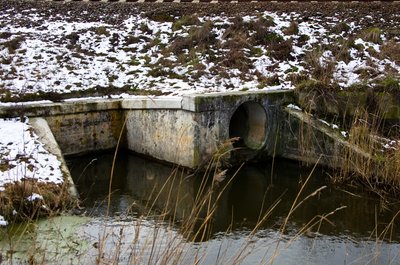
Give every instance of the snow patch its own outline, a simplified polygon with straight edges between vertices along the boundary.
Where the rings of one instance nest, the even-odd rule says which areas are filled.
[[[26,199],[31,202],[38,200],[43,200],[43,196],[40,196],[42,195],[36,193],[32,193],[32,195],[28,196]]]
[[[0,155],[1,159],[0,176],[0,188],[4,189],[5,184],[17,182],[26,179],[36,180],[40,182],[59,184],[63,182],[63,175],[61,169],[61,163],[56,156],[48,152],[42,143],[38,139],[32,128],[28,123],[28,119],[22,121],[13,117],[12,119],[0,119]]]
[[[8,223],[4,218],[4,217],[0,215],[0,226],[7,226],[8,224]]]

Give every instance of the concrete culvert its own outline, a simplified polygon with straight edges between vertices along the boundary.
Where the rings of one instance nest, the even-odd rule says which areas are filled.
[[[241,139],[235,143],[234,142],[234,147],[246,147],[255,150],[261,149],[264,144],[266,139],[267,119],[267,115],[265,110],[263,106],[256,102],[245,102],[236,109],[231,118],[229,126],[229,134],[230,138],[237,137]]]

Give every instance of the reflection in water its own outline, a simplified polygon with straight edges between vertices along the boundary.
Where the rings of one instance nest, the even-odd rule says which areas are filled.
[[[179,170],[127,154],[121,154],[116,164],[112,187],[110,215],[120,219],[121,215],[137,218],[141,216],[167,217],[180,227],[189,219],[198,218],[196,230],[207,218],[207,214],[216,201],[216,208],[207,224],[207,231],[211,236],[208,240],[208,246],[204,256],[204,264],[214,264],[221,244],[225,243],[230,246],[239,248],[251,230],[256,226],[266,213],[271,213],[260,226],[254,237],[254,247],[244,263],[259,263],[263,257],[271,257],[281,228],[301,187],[311,172],[310,168],[300,167],[297,163],[285,160],[276,162],[273,167],[269,162],[253,165],[246,165],[237,172],[234,168],[228,172],[225,180],[221,182],[204,181],[202,176],[192,176],[184,170]],[[392,205],[386,209],[379,200],[365,193],[353,194],[327,185],[325,172],[319,168],[313,174],[298,199],[298,203],[318,189],[324,187],[321,191],[304,201],[289,218],[285,231],[284,246],[311,220],[321,220],[317,225],[305,231],[302,236],[283,251],[275,261],[279,264],[292,264],[301,256],[300,263],[319,264],[335,264],[357,260],[357,263],[370,260],[369,255],[378,253],[376,262],[387,262],[399,256],[399,245],[394,243],[400,239],[396,219],[394,223],[390,220],[400,208],[399,205]],[[95,216],[103,216],[107,210],[107,198],[112,159],[112,154],[99,155],[69,160],[71,171],[88,211]],[[391,222],[393,225],[384,238],[386,242],[379,245],[374,242],[382,234]],[[347,206],[322,220],[321,217],[330,213],[343,206]],[[201,248],[201,244],[194,248]]]
[[[219,190],[224,190],[218,201],[217,207],[213,219],[213,225],[214,233],[226,231],[230,228],[237,229],[252,229],[264,214],[279,201],[273,210],[264,227],[279,229],[288,213],[303,183],[311,172],[310,168],[301,167],[295,162],[283,160],[275,163],[273,171],[270,163],[243,166],[237,173],[235,168],[228,172],[233,180],[219,183]],[[199,195],[199,189],[210,190],[210,180],[204,188],[202,182],[202,176],[190,176],[184,171],[179,171],[168,166],[131,155],[122,154],[116,165],[112,188],[111,214],[126,212],[129,208],[134,215],[142,214],[152,206],[152,211],[175,216],[177,220],[182,220],[188,217],[195,206],[196,199]],[[297,230],[316,216],[327,214],[342,206],[347,206],[329,217],[329,222],[323,222],[319,229],[320,233],[330,235],[350,235],[358,238],[362,237],[366,238],[371,237],[377,219],[378,225],[383,227],[389,224],[392,218],[399,209],[398,205],[391,205],[390,210],[383,207],[381,202],[367,194],[354,194],[329,186],[302,204],[291,217],[289,230]],[[70,160],[71,170],[88,211],[95,215],[105,215],[107,204],[106,204],[112,159],[112,154],[104,154],[94,157],[88,157]],[[323,169],[319,169],[314,171],[310,180],[305,187],[298,201],[300,201],[318,189],[327,185]],[[393,239],[399,239],[399,234],[393,234]]]

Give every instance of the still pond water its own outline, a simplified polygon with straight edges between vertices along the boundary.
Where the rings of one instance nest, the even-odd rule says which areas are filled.
[[[39,239],[52,246],[53,257],[50,253],[45,258],[55,263],[94,264],[99,257],[106,264],[191,264],[308,264],[400,264],[400,241],[399,218],[394,218],[400,209],[399,203],[383,202],[370,194],[334,187],[326,180],[330,175],[320,168],[312,172],[312,168],[301,167],[298,163],[285,160],[275,161],[273,167],[271,161],[244,166],[227,172],[225,178],[220,174],[218,181],[210,179],[203,181],[203,175],[190,175],[184,171],[128,154],[121,153],[114,169],[110,201],[108,202],[110,172],[113,158],[113,154],[101,154],[69,159],[68,164],[83,201],[86,217],[65,216],[48,220],[39,221],[34,229],[44,234],[57,234],[59,239],[53,239],[49,236]],[[288,217],[291,208],[294,212]],[[192,209],[199,209],[195,214]]]

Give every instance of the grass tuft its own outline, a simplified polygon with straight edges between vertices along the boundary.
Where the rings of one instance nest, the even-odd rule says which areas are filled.
[[[322,57],[323,52],[320,48],[316,48],[306,54],[304,59],[307,64],[308,64],[311,74],[313,78],[322,82],[323,83],[329,84],[331,81],[335,68],[335,61],[332,59],[327,59]]]
[[[15,53],[17,49],[19,49],[21,45],[24,40],[24,38],[20,36],[19,36],[5,42],[1,42],[0,45],[1,45],[8,49],[8,51],[10,54],[14,54]]]
[[[285,28],[283,32],[287,35],[297,35],[299,32],[299,27],[297,22],[295,21],[291,21],[290,25],[286,29]]]
[[[180,18],[180,19],[173,22],[172,26],[172,30],[175,31],[183,29],[184,26],[190,26],[195,25],[197,26],[201,24],[201,23],[197,16],[195,15],[185,15]]]
[[[68,191],[67,185],[59,185],[48,183],[40,183],[34,180],[23,180],[16,183],[6,185],[4,191],[0,192],[0,215],[2,215],[8,220],[13,220],[18,222],[31,220],[41,216],[49,216],[65,210],[76,204],[76,201],[72,198]],[[38,199],[30,202],[27,198],[35,193],[41,195],[44,199]]]
[[[378,44],[382,43],[382,39],[381,36],[382,32],[380,28],[374,27],[373,28],[369,28],[361,32],[361,38],[365,41],[372,42]]]
[[[184,49],[189,51],[194,48],[199,50],[203,50],[216,43],[215,34],[212,30],[213,28],[213,24],[211,21],[207,21],[200,26],[194,26],[189,29],[189,35],[186,37],[178,36],[171,44],[168,50],[176,54],[180,54]]]
[[[400,92],[400,80],[392,76],[386,76],[386,77],[378,81],[377,86],[377,87],[382,89],[383,91],[390,92],[397,94]]]
[[[100,35],[109,36],[110,34],[109,30],[104,26],[101,26],[96,28],[95,27],[94,32],[98,35]]]
[[[392,40],[391,41],[385,42],[381,47],[381,55],[397,63],[398,64],[400,64],[400,43]]]
[[[341,22],[337,24],[336,24],[332,27],[331,32],[335,34],[345,34],[349,33],[350,29],[351,29],[349,25],[347,25],[349,24],[345,22]]]

